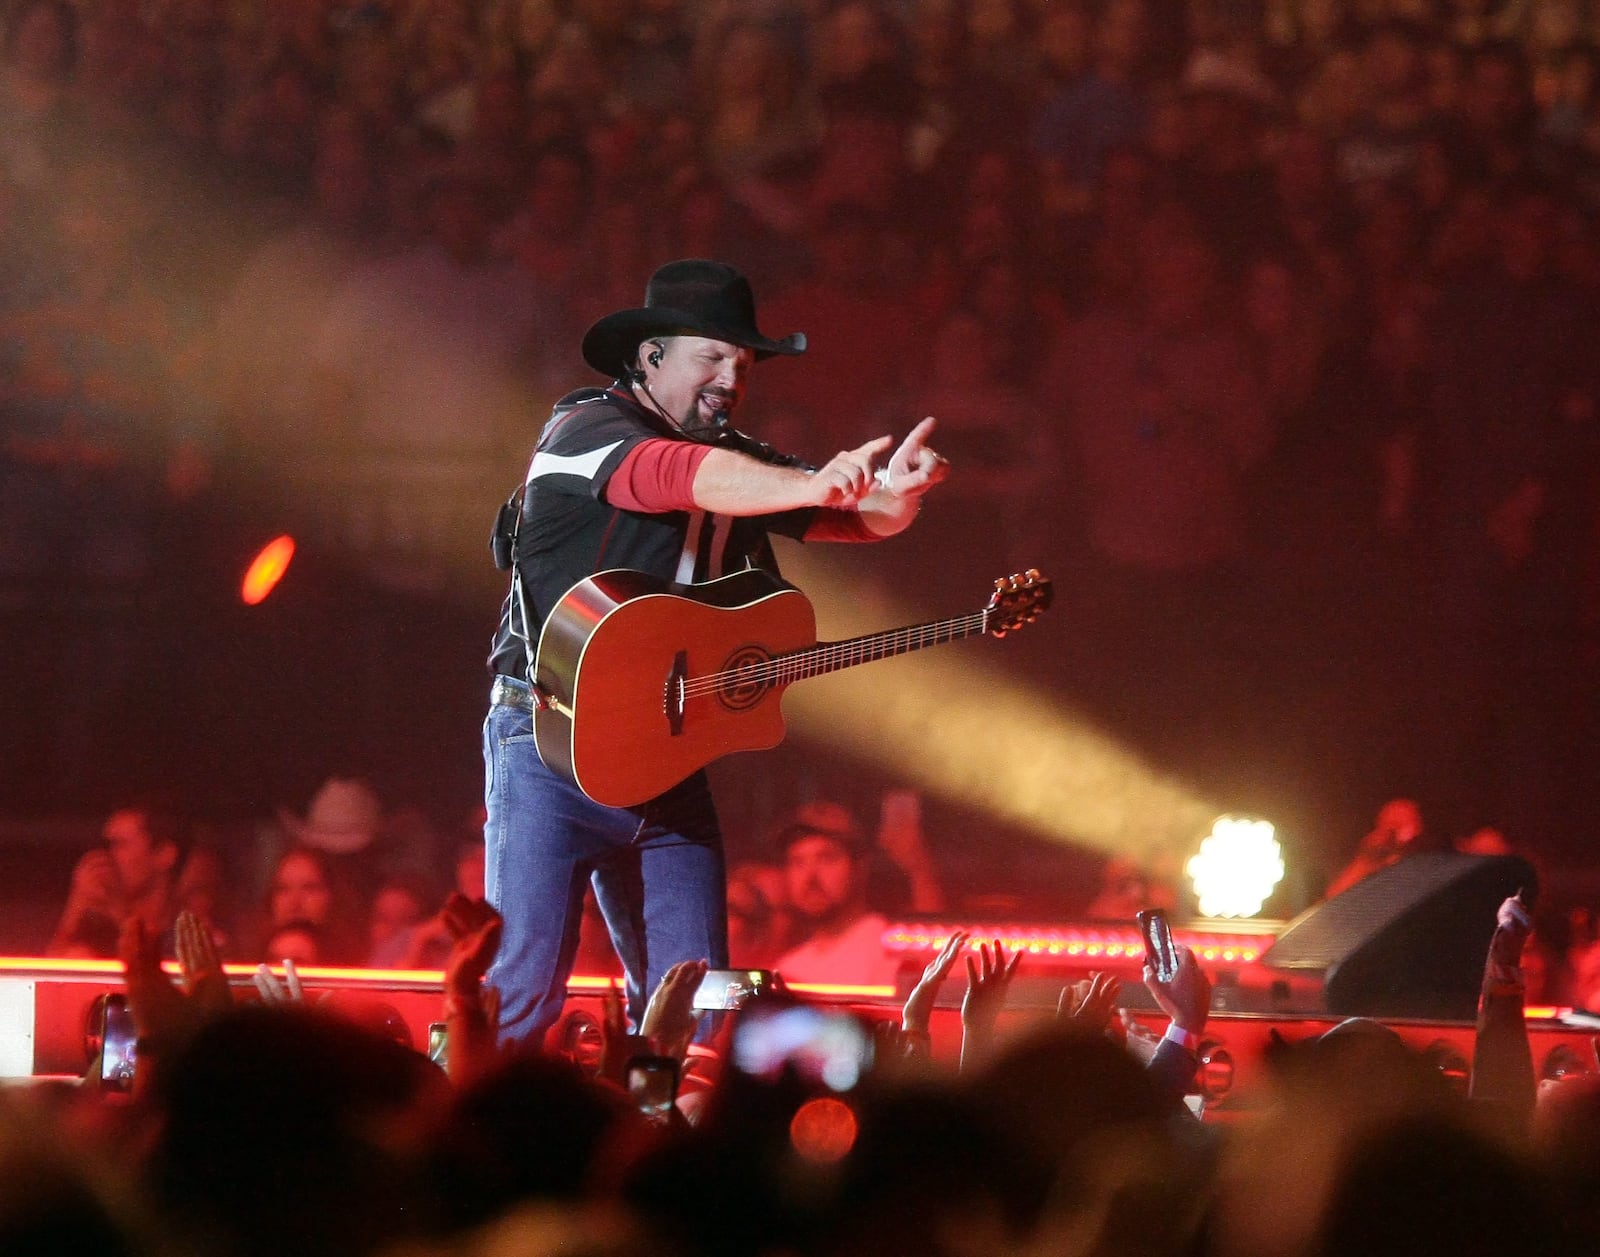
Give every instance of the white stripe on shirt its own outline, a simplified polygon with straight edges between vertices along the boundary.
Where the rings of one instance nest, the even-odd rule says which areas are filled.
[[[608,445],[580,455],[560,455],[542,451],[537,452],[531,462],[528,477],[529,482],[538,477],[563,474],[579,476],[585,479],[591,480],[609,455],[623,443],[619,440]]]
[[[718,515],[713,517],[714,523],[712,542],[707,571],[708,580],[725,575],[724,565],[726,547],[730,536],[733,520],[732,516]]]
[[[684,545],[680,555],[675,579],[680,583],[693,583],[695,576],[700,540],[707,514],[702,511],[696,511],[691,513],[685,533]]]

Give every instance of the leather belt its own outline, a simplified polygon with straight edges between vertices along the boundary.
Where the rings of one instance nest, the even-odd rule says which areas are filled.
[[[530,714],[542,708],[543,704],[527,684],[505,675],[496,676],[491,688],[490,701],[492,705],[512,707]]]

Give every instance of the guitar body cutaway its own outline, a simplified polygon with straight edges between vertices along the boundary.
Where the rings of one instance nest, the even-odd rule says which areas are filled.
[[[815,612],[804,593],[756,569],[688,588],[632,571],[615,569],[588,577],[568,591],[547,618],[538,646],[535,683],[553,702],[534,716],[537,749],[546,765],[574,781],[590,799],[609,806],[630,807],[659,795],[726,753],[776,746],[785,735],[780,699],[787,684],[762,665],[773,657],[816,645]]]

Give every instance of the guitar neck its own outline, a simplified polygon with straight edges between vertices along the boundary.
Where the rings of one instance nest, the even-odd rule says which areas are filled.
[[[776,656],[769,665],[777,672],[776,679],[784,683],[816,676],[942,644],[982,635],[988,631],[989,610],[985,609],[971,614],[893,630],[864,635],[835,642],[822,642],[810,647]]]

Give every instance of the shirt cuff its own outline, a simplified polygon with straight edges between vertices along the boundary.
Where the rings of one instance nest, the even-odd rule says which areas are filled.
[[[1167,1028],[1163,1037],[1197,1056],[1202,1037],[1197,1033],[1184,1029],[1172,1021]]]

